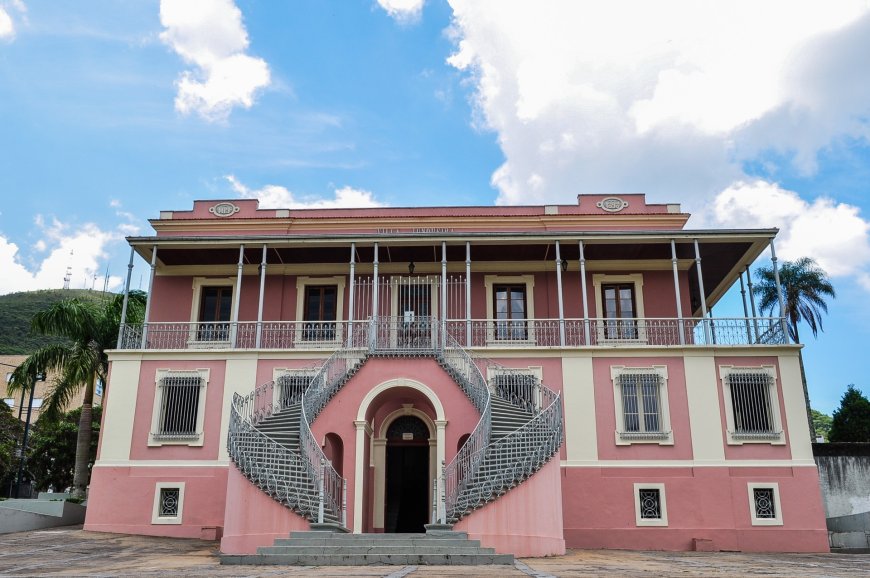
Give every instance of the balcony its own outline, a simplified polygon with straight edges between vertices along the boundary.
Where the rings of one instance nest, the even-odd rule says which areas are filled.
[[[460,344],[476,348],[572,348],[592,346],[602,347],[733,346],[775,345],[786,344],[782,319],[773,317],[737,318],[704,318],[542,319],[508,320],[480,319],[443,321],[433,317],[420,317],[411,322],[397,317],[380,317],[374,320],[322,322],[286,321],[197,323],[187,322],[156,322],[124,326],[118,348],[124,350],[200,350],[221,349],[244,350],[333,350],[343,345],[404,352],[427,351],[439,347],[441,331],[445,331]]]

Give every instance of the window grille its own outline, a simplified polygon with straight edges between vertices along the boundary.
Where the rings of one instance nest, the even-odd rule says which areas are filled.
[[[180,495],[180,488],[160,488],[159,507],[159,517],[178,517],[179,513]]]
[[[626,438],[651,438],[666,437],[669,432],[664,431],[664,427],[662,415],[661,388],[662,377],[657,373],[625,373],[618,376],[618,382],[622,398],[623,428],[619,436]]]
[[[661,494],[660,490],[655,488],[644,488],[638,490],[639,510],[640,518],[644,520],[662,520]]]
[[[533,374],[526,372],[521,373],[513,371],[509,371],[504,373],[500,373],[493,376],[493,385],[497,396],[519,406],[531,408],[536,408],[539,388],[538,378]]]
[[[755,517],[759,519],[776,519],[777,516],[775,503],[774,488],[753,488],[753,493],[755,513]]]
[[[303,393],[309,385],[313,377],[312,373],[292,372],[282,374],[278,377],[277,382],[279,390],[279,403],[282,408],[301,402]]]
[[[779,436],[779,430],[775,422],[772,394],[773,389],[773,377],[766,372],[736,372],[728,375],[727,379],[730,390],[734,430],[731,436],[749,438],[775,438]]]
[[[179,373],[163,377],[159,382],[160,404],[160,411],[157,432],[152,435],[156,439],[193,439],[198,438],[200,434],[197,430],[199,408],[201,391],[204,384],[201,375],[197,372]]]

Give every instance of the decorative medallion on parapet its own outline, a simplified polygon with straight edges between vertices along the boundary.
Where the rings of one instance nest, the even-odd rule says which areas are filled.
[[[237,206],[230,202],[222,202],[216,204],[208,209],[210,213],[211,213],[218,217],[229,217],[240,211],[240,207]]]
[[[596,203],[596,206],[608,212],[618,212],[627,207],[629,203],[620,198],[616,197],[608,197]]]

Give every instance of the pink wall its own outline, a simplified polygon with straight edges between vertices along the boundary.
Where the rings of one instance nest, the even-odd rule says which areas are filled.
[[[518,557],[533,557],[559,555],[565,554],[565,541],[563,537],[563,521],[561,484],[559,463],[554,458],[531,477],[496,500],[477,510],[454,525],[454,530],[468,532],[470,538],[480,540],[482,546],[494,548],[498,553],[511,553]]]
[[[149,321],[156,322],[185,322],[190,321],[192,300],[193,296],[192,277],[181,277],[156,275],[154,279],[154,283],[152,291],[152,304],[149,314]],[[194,315],[198,315],[197,311]]]
[[[650,550],[692,550],[694,538],[712,540],[716,550],[817,552],[828,552],[827,533],[815,467],[749,468],[707,467],[665,468],[584,468],[563,468],[562,493],[566,546],[570,548],[606,548]],[[664,483],[668,527],[636,527],[633,487],[635,482]],[[751,526],[748,486],[750,482],[776,482],[780,488],[783,526]]]
[[[187,467],[183,466],[135,467],[108,467],[98,466],[93,468],[90,483],[88,505],[84,529],[90,531],[196,538],[208,536],[210,528],[221,528],[224,524],[224,510],[227,482],[228,467]],[[185,482],[184,499],[182,506],[182,524],[151,524],[157,482]]]
[[[219,450],[226,442],[220,435],[220,425],[223,403],[225,361],[205,360],[145,360],[141,364],[134,419],[130,459],[141,460],[213,460],[218,458]],[[204,435],[202,447],[182,445],[165,445],[153,447],[148,446],[149,435],[151,431],[153,410],[156,399],[156,370],[161,369],[184,370],[210,368],[209,381],[207,385],[203,427]]]
[[[365,395],[374,387],[384,382],[401,377],[421,382],[434,391],[445,408],[448,423],[445,429],[447,462],[454,458],[459,437],[472,431],[480,417],[459,387],[433,359],[403,359],[371,358],[354,377],[330,402],[314,422],[312,430],[318,440],[322,440],[327,433],[334,433],[340,437],[344,445],[344,462],[343,467],[348,487],[348,520],[353,520],[355,474],[356,444],[356,434],[353,422]],[[429,413],[432,409],[429,403],[415,390],[407,388],[396,388],[387,391],[370,405],[367,420],[380,416],[375,423],[376,432],[388,410],[400,408],[402,403],[414,403],[415,407]],[[365,523],[370,523],[370,512],[366,512]]]
[[[221,543],[221,552],[225,554],[254,554],[259,546],[271,546],[276,538],[288,538],[291,531],[308,531],[311,525],[307,520],[274,500],[244,477],[235,466],[231,466],[228,474],[226,498],[226,515]]]
[[[613,358],[593,358],[593,374],[596,409],[596,427],[599,459],[608,460],[618,459],[631,460],[641,460],[660,459],[664,460],[693,459],[691,434],[683,358],[677,357],[647,358],[615,357]],[[611,378],[611,366],[622,365],[629,367],[650,367],[654,365],[666,365],[668,373],[667,387],[673,445],[660,445],[656,443],[634,443],[630,445],[616,445],[615,440],[616,423],[615,396],[615,387]]]

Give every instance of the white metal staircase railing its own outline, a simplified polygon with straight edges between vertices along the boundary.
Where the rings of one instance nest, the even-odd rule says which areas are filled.
[[[276,395],[274,381],[262,385],[246,396],[234,395],[229,425],[228,446],[230,457],[244,475],[269,495],[310,520],[322,522],[331,515],[346,525],[346,482],[330,464],[311,431],[311,424],[370,355],[433,355],[482,415],[472,434],[449,465],[444,466],[438,507],[433,518],[442,522],[458,520],[528,478],[556,453],[562,441],[562,411],[560,395],[541,385],[538,380],[515,380],[511,386],[490,386],[481,370],[481,364],[493,365],[499,375],[510,374],[511,370],[484,359],[476,359],[449,335],[438,333],[438,324],[425,320],[415,328],[389,318],[370,322],[367,348],[340,348],[320,364],[306,389],[298,395]],[[283,445],[256,427],[277,413],[295,405],[301,408],[298,449]],[[520,414],[522,420],[516,430],[493,434],[493,397]]]

